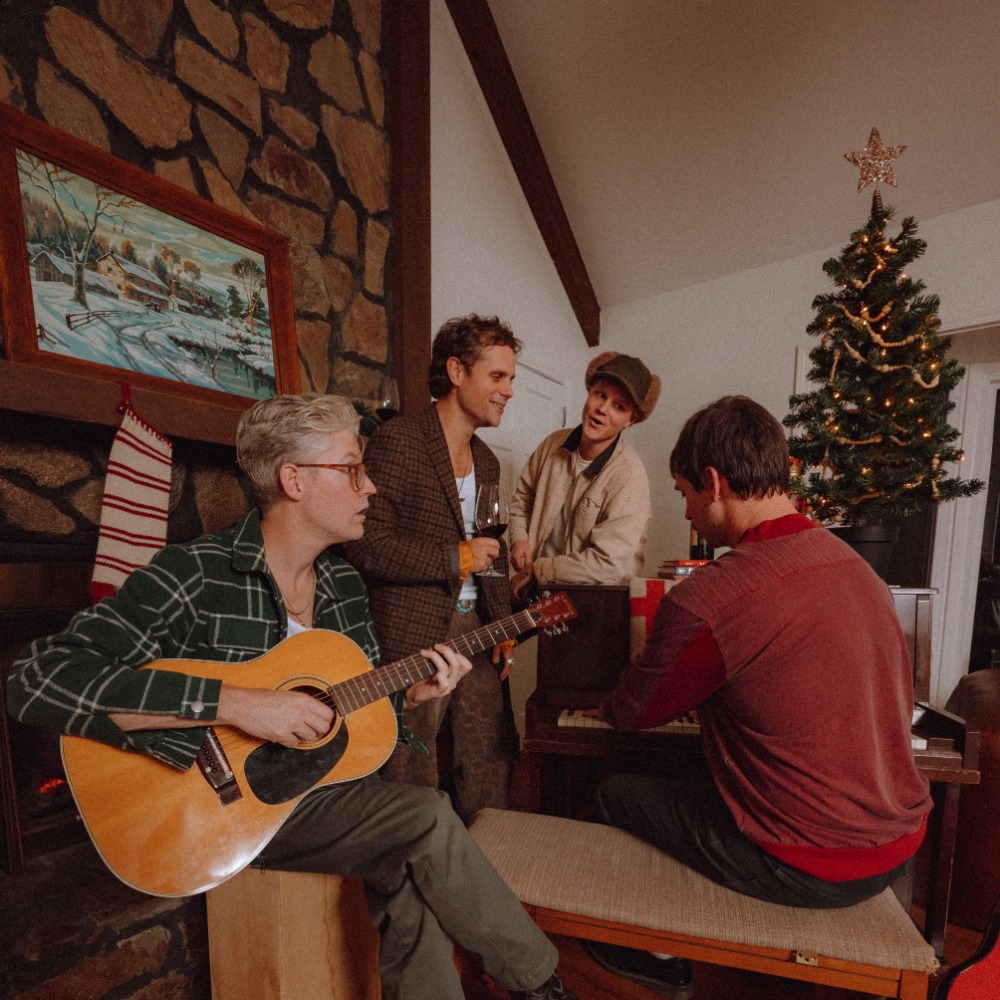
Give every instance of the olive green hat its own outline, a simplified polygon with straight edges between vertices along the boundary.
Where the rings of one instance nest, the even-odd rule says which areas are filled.
[[[646,419],[652,412],[658,400],[661,389],[661,382],[658,376],[652,375],[643,362],[638,358],[614,352],[605,352],[593,358],[586,369],[585,382],[588,390],[598,378],[610,379],[620,384],[629,394],[637,410],[636,423]]]

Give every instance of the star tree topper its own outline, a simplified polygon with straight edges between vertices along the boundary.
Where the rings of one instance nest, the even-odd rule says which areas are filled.
[[[897,186],[891,162],[901,155],[907,147],[903,145],[887,147],[883,145],[877,128],[872,128],[867,147],[863,150],[844,154],[846,159],[860,168],[860,176],[857,191],[861,191],[874,180],[877,191],[879,181],[884,180],[888,185]]]

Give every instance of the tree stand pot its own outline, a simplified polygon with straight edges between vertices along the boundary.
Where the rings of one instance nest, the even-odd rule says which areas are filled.
[[[869,563],[874,571],[881,579],[886,580],[893,552],[900,530],[898,526],[868,525],[862,526],[835,527],[830,529],[836,536],[844,541]]]

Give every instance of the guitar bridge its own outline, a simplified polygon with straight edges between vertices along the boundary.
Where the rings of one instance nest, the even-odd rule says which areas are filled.
[[[223,748],[213,728],[209,728],[197,756],[197,764],[202,774],[216,793],[223,805],[228,805],[242,798],[242,794]]]

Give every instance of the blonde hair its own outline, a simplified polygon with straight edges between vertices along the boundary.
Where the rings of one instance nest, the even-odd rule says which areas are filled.
[[[264,511],[282,494],[278,474],[283,463],[296,460],[305,461],[317,456],[325,442],[324,437],[345,429],[357,435],[361,420],[352,403],[342,396],[315,394],[277,395],[258,401],[241,416],[236,433],[236,451],[237,463],[249,481],[255,503]]]

